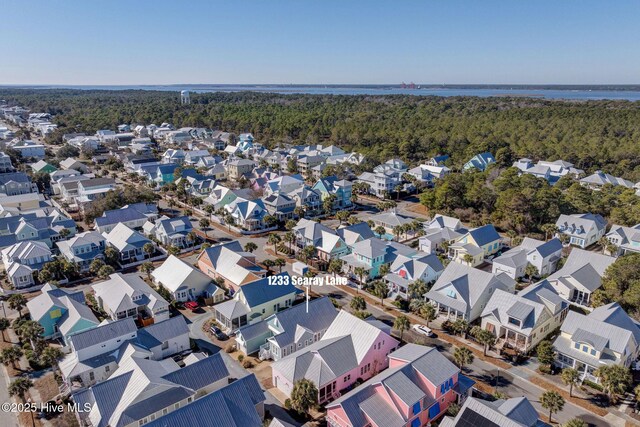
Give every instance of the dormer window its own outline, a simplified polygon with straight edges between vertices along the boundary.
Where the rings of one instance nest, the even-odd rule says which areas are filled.
[[[518,327],[521,327],[521,321],[518,319],[511,317],[508,318],[508,323],[514,325]]]
[[[451,297],[452,298],[457,298],[457,292],[451,289],[447,291],[447,296]]]

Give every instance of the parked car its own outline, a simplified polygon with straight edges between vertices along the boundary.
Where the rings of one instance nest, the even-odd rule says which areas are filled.
[[[199,308],[199,304],[195,301],[188,301],[184,303],[184,307],[192,311],[192,312],[197,310]]]
[[[429,328],[423,325],[417,324],[415,324],[411,326],[413,330],[418,333],[424,335],[428,337],[432,337],[434,335],[432,330]]]
[[[218,339],[223,341],[228,339],[229,337],[217,327],[216,326],[212,326],[210,329],[212,334]]]

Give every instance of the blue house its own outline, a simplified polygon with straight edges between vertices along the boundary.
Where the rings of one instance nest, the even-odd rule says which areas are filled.
[[[466,170],[472,169],[474,168],[480,171],[484,171],[491,164],[496,162],[496,161],[492,154],[488,152],[484,152],[476,155],[472,158],[466,163],[464,164],[463,169]]]
[[[173,163],[166,164],[157,166],[154,181],[162,185],[174,182],[174,174],[175,170],[180,166]]]
[[[89,329],[96,327],[100,323],[91,310],[85,303],[84,293],[81,291],[71,293],[46,283],[42,288],[42,294],[28,301],[27,306],[32,319],[36,321],[43,327],[44,331],[43,336],[47,339],[52,339],[61,337],[66,344],[68,336]]]
[[[350,181],[340,180],[335,176],[328,177],[319,179],[313,187],[313,189],[321,194],[321,200],[324,200],[331,195],[335,195],[336,199],[334,205],[334,209],[337,210],[353,207],[353,203],[351,199],[352,195],[352,184]]]

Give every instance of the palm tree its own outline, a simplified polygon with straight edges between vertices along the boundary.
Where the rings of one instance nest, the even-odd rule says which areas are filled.
[[[387,275],[390,271],[390,265],[388,264],[384,264],[380,266],[379,271],[379,276],[383,277]]]
[[[5,366],[12,365],[13,369],[17,369],[16,363],[20,360],[23,355],[22,351],[19,347],[15,346],[11,346],[2,350],[0,353],[0,360]]]
[[[384,303],[384,299],[387,295],[388,291],[388,287],[386,283],[380,280],[374,283],[373,289],[373,293],[380,298],[380,304],[382,307]]]
[[[534,276],[537,276],[539,272],[538,271],[537,267],[530,263],[529,262],[525,268],[524,273],[528,278],[529,284],[531,284]]]
[[[405,316],[404,315],[400,315],[395,319],[393,327],[399,331],[400,331],[400,341],[402,344],[403,340],[403,334],[405,330],[409,329],[410,325],[409,319]]]
[[[353,297],[350,303],[350,307],[355,311],[359,311],[366,310],[367,307],[366,302],[364,298],[360,296],[356,296],[354,297]]]
[[[360,287],[364,286],[364,282],[363,278],[368,274],[367,270],[363,267],[358,267],[354,268],[353,273],[359,278],[359,282],[360,284],[357,288],[357,292],[359,292]]]
[[[24,396],[32,386],[33,388],[33,382],[27,377],[20,377],[10,383],[8,389],[10,396],[18,396],[24,403]]]
[[[284,234],[284,241],[288,243],[289,245],[289,251],[291,252],[293,251],[292,246],[292,245],[296,240],[295,234],[293,232],[289,231]]]
[[[247,242],[244,247],[244,251],[247,252],[251,253],[257,249],[258,249],[258,247],[255,243],[251,242]]]
[[[268,270],[272,270],[270,269],[275,266],[275,261],[270,259],[267,259],[262,262],[262,263]]]
[[[277,234],[273,233],[271,233],[267,239],[267,243],[273,246],[275,252],[277,256],[278,254],[277,244],[281,241],[281,237]]]
[[[429,327],[430,322],[436,319],[437,317],[437,313],[435,308],[432,304],[426,303],[421,306],[419,310],[419,314],[426,322],[426,326]]]
[[[469,364],[473,362],[474,356],[470,349],[463,347],[459,347],[454,350],[454,355],[453,353],[454,360],[461,370],[463,370],[464,366]]]
[[[473,263],[474,259],[472,255],[468,254],[464,254],[462,258],[465,263],[467,263],[467,265],[471,265]]]
[[[51,366],[55,371],[57,367],[59,361],[64,357],[64,353],[58,348],[49,346],[50,347],[45,348],[40,356],[41,362],[45,365]]]
[[[106,279],[112,274],[115,273],[115,269],[112,266],[108,265],[103,265],[99,270],[97,274],[99,278]]]
[[[3,342],[6,342],[5,333],[5,331],[9,328],[11,324],[9,320],[10,319],[4,318],[6,317],[1,317],[0,320],[0,333],[2,336]]]
[[[283,272],[282,271],[282,266],[283,268],[286,264],[286,263],[285,259],[281,258],[277,258],[274,262],[274,266],[277,266],[279,269],[279,273]]]
[[[150,259],[155,252],[155,245],[152,243],[146,243],[143,247],[143,251]]]
[[[558,230],[555,224],[545,224],[541,226],[541,230],[545,233],[545,240],[549,240],[549,238],[553,236],[557,231]]]
[[[209,219],[205,218],[201,218],[199,221],[199,225],[201,229],[205,232],[205,237],[208,237],[208,227],[210,226],[210,222]]]
[[[197,239],[197,234],[193,231],[191,231],[187,234],[186,239],[189,243],[192,247],[195,243]]]
[[[338,258],[333,258],[329,263],[327,270],[328,272],[333,274],[334,278],[335,278],[337,274],[342,272],[343,265],[343,261]]]
[[[33,350],[37,352],[38,349],[41,348],[41,343],[44,343],[43,335],[45,330],[43,328],[37,321],[29,320],[22,323],[15,331],[16,333],[22,340],[29,341],[30,345]]]
[[[22,315],[21,311],[26,305],[27,301],[25,297],[21,294],[12,294],[8,299],[8,303],[9,307],[13,310],[18,311],[19,315],[19,318],[22,319]]]
[[[396,238],[396,240],[399,240],[400,236],[403,232],[403,230],[402,226],[396,226],[392,228],[392,233]]]
[[[297,224],[298,223],[294,220],[288,220],[285,224],[285,229],[288,229],[286,230],[291,231]]]
[[[548,390],[541,395],[540,400],[541,406],[549,411],[549,423],[553,422],[552,421],[552,417],[553,413],[557,413],[563,409],[565,402],[564,398],[557,392],[553,390]]]
[[[339,226],[341,226],[343,221],[346,221],[349,217],[351,215],[350,212],[342,210],[340,211],[338,211],[335,216],[339,221]]]
[[[621,365],[605,365],[595,370],[595,376],[599,378],[600,382],[611,401],[616,402],[618,394],[623,394],[628,389],[632,382],[632,378],[628,368]]]
[[[409,297],[410,299],[417,298],[422,298],[424,294],[426,294],[429,290],[427,283],[422,280],[423,279],[419,279],[409,284],[408,289]]]
[[[208,204],[203,207],[203,211],[208,214],[209,218],[211,219],[213,213],[215,209],[213,209],[215,208],[211,205]]]
[[[573,368],[567,368],[562,371],[561,376],[562,380],[565,384],[570,386],[569,392],[571,398],[572,396],[572,390],[574,385],[580,381],[580,375],[579,371]]]
[[[148,281],[149,280],[151,280],[151,273],[154,269],[154,267],[153,263],[149,262],[145,262],[141,265],[140,270],[143,272],[147,274]]]
[[[475,326],[471,331],[471,333],[478,342],[483,345],[483,355],[486,356],[488,349],[494,346],[496,342],[496,337],[493,333],[488,330]]]
[[[381,237],[385,235],[386,234],[386,230],[385,227],[381,226],[377,226],[374,231],[377,235]]]

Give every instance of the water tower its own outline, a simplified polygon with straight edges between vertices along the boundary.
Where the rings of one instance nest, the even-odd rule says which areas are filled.
[[[181,91],[181,104],[190,104],[190,98],[189,91],[188,91],[185,90]]]

